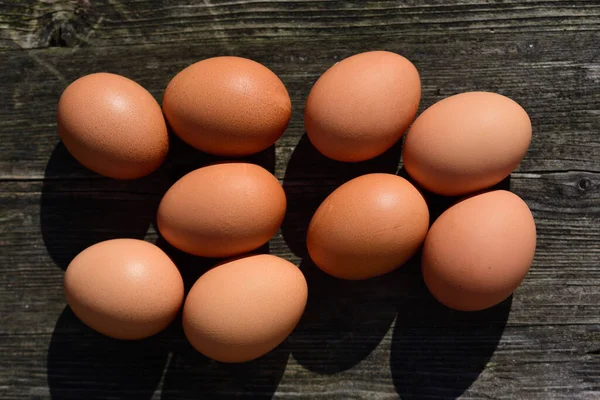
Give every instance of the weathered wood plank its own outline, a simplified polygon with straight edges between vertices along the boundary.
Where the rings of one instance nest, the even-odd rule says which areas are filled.
[[[539,246],[531,273],[512,301],[510,315],[506,306],[494,309],[490,319],[449,312],[435,303],[427,293],[414,266],[377,280],[358,284],[342,282],[325,276],[309,264],[302,264],[310,284],[311,298],[304,320],[282,351],[294,356],[283,377],[297,383],[287,390],[310,394],[320,383],[334,391],[344,388],[351,376],[353,390],[390,392],[393,381],[397,390],[409,398],[420,398],[426,394],[462,393],[480,373],[491,375],[489,385],[477,389],[483,394],[500,387],[508,393],[527,396],[529,383],[538,389],[553,382],[569,382],[577,376],[580,380],[561,389],[565,397],[594,389],[600,360],[596,353],[600,348],[600,270],[597,263],[600,249],[589,246],[600,239],[600,208],[585,209],[586,200],[575,194],[564,198],[570,218],[566,221],[555,213],[543,210],[553,205],[553,185],[573,186],[571,173],[551,173],[545,178],[555,185],[541,184],[537,189],[539,203],[530,203],[535,214],[539,232]],[[154,210],[145,209],[143,197],[128,188],[119,188],[114,180],[58,179],[50,183],[39,181],[4,182],[0,186],[4,211],[0,243],[10,243],[3,261],[11,265],[11,270],[2,276],[2,283],[10,287],[12,296],[4,295],[2,337],[6,339],[6,367],[17,365],[16,376],[0,385],[19,385],[19,379],[25,379],[40,390],[44,387],[46,347],[50,345],[49,362],[57,363],[51,372],[50,389],[70,398],[93,395],[104,396],[115,378],[127,395],[131,387],[123,376],[107,375],[94,378],[96,361],[99,369],[113,366],[105,352],[118,358],[123,349],[84,328],[67,313],[54,325],[63,307],[61,273],[47,253],[64,262],[103,232],[105,238],[129,235],[155,241],[157,237],[152,228],[131,234],[131,221],[115,219],[107,223],[91,217],[90,208],[119,210],[128,202],[122,217],[135,210],[133,220],[142,219],[150,226]],[[245,375],[254,368],[240,372],[226,370],[192,354],[180,334],[174,337],[164,336],[152,340],[173,353],[172,366],[167,369],[164,398],[186,398],[204,390],[231,391],[231,382],[245,376],[248,380],[233,388],[249,390],[252,380]],[[54,233],[58,238],[44,242],[39,236],[37,214],[51,211],[60,222],[64,213],[79,216],[80,220],[41,228],[43,234]],[[540,178],[516,173],[511,181],[512,189],[518,193],[539,185]],[[177,262],[197,271],[186,276],[192,280],[201,272],[206,261],[180,255]],[[135,378],[133,385],[145,385],[152,375],[152,389],[160,379],[152,360],[143,378]],[[290,257],[286,243],[280,234],[269,244],[272,253]],[[280,377],[281,360],[260,362],[261,368]],[[276,390],[271,375],[255,388],[259,391]],[[126,362],[141,364],[134,358],[139,350],[131,349]],[[147,196],[159,198],[161,186],[154,186]],[[63,354],[67,343],[75,343],[73,353]],[[330,191],[334,186],[313,186],[313,195],[321,188]],[[510,365],[528,370],[527,380],[521,370],[511,369]],[[299,181],[295,187],[307,189],[306,181]],[[79,357],[80,352],[91,352],[83,362]],[[533,355],[531,359],[516,356],[519,352]],[[286,386],[282,386],[280,396],[286,398]],[[194,379],[195,373],[204,374],[205,379]],[[541,339],[540,330],[547,332],[548,337]],[[390,329],[397,314],[396,330]],[[503,334],[503,329],[513,332],[512,336]],[[39,206],[40,196],[48,198]],[[321,380],[337,372],[331,380]],[[553,372],[547,368],[562,365]],[[447,367],[454,372],[445,376]],[[143,387],[139,395],[151,389]],[[566,332],[577,340],[567,339]],[[393,380],[383,379],[391,373]],[[89,382],[82,386],[73,382]]]
[[[245,1],[202,2],[114,1],[0,1],[0,220],[0,397],[8,399],[53,398],[174,399],[246,397],[328,399],[421,399],[425,398],[592,399],[600,398],[600,91],[600,4],[596,1],[365,1]],[[165,86],[175,73],[198,59],[224,54],[250,57],[272,68],[287,85],[294,106],[290,127],[275,147],[250,159],[270,169],[283,183],[290,207],[280,233],[269,243],[269,250],[300,265],[310,282],[309,304],[301,324],[283,346],[265,358],[243,366],[227,366],[209,361],[190,350],[177,323],[157,337],[134,344],[110,340],[88,330],[66,309],[62,293],[62,271],[77,252],[96,241],[123,236],[143,238],[161,244],[181,268],[188,287],[214,261],[177,253],[157,237],[154,221],[156,206],[167,187],[183,174],[212,160],[174,139],[168,162],[155,174],[135,182],[114,181],[93,174],[76,163],[58,142],[55,123],[56,101],[67,84],[83,74],[99,71],[117,72],[141,82],[160,101]],[[359,174],[378,171],[396,173],[400,167],[400,145],[376,160],[349,166],[321,157],[303,136],[302,106],[314,80],[333,63],[356,52],[382,48],[401,53],[413,61],[421,73],[423,88],[422,110],[443,97],[465,90],[492,90],[510,96],[523,105],[533,119],[534,139],[528,154],[506,185],[526,200],[534,214],[538,230],[538,246],[533,266],[524,283],[510,300],[486,312],[467,314],[449,311],[432,300],[420,278],[417,260],[385,277],[362,283],[343,282],[325,276],[305,259],[304,235],[309,219],[321,200],[339,184]],[[435,214],[448,202],[431,195]]]
[[[403,38],[400,43],[374,39],[368,43],[358,42],[354,47],[343,41],[320,41],[308,44],[302,42],[283,40],[268,43],[254,40],[238,43],[234,49],[228,51],[218,44],[175,47],[151,46],[131,46],[123,48],[98,48],[38,50],[11,52],[3,59],[0,74],[6,101],[0,108],[0,170],[3,178],[35,177],[42,178],[48,157],[56,143],[55,126],[56,102],[67,84],[82,75],[103,70],[123,74],[145,85],[160,101],[165,86],[173,75],[186,66],[204,57],[233,53],[263,62],[281,76],[292,97],[294,112],[290,126],[278,146],[276,173],[282,179],[292,150],[303,133],[302,112],[305,99],[314,80],[334,62],[355,52],[372,48],[387,48],[405,55],[414,61],[421,73],[423,84],[422,110],[436,101],[451,94],[468,90],[490,90],[505,94],[521,103],[530,114],[534,125],[534,139],[528,155],[518,171],[531,172],[576,170],[600,172],[600,142],[597,133],[600,128],[600,99],[598,95],[600,54],[597,50],[600,34],[564,33],[534,36],[523,34],[454,35],[452,45],[447,40],[426,42],[418,38]],[[308,52],[306,46],[323,49]]]
[[[182,0],[166,3],[149,0],[129,2],[119,0],[93,1],[5,1],[0,4],[0,48],[30,48],[127,45],[145,43],[161,43],[167,46],[176,43],[221,41],[225,45],[249,36],[266,39],[287,37],[296,39],[328,36],[334,38],[359,36],[388,35],[399,37],[444,36],[449,32],[494,33],[583,31],[597,31],[600,20],[600,7],[596,1],[513,1],[499,2],[491,0],[413,1],[405,2],[389,1],[202,1]]]

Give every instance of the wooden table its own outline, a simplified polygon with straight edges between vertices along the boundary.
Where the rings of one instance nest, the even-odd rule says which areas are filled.
[[[598,0],[582,1],[306,1],[78,0],[0,0],[0,399],[179,399],[249,397],[304,399],[490,399],[600,399],[600,4]],[[271,169],[284,184],[290,208],[281,232],[269,243],[270,251],[300,264],[310,285],[309,304],[299,327],[281,347],[264,358],[244,365],[222,365],[200,356],[187,345],[178,323],[156,337],[139,342],[121,342],[102,337],[83,326],[65,306],[62,289],[63,271],[73,256],[90,244],[113,237],[136,237],[159,242],[180,265],[188,286],[212,263],[176,252],[159,240],[153,219],[159,199],[174,180],[211,159],[174,140],[167,165],[148,178],[130,182],[110,180],[91,173],[74,161],[57,139],[55,118],[56,104],[63,89],[77,77],[100,70],[122,74],[139,82],[160,100],[166,84],[179,70],[196,61],[215,55],[236,55],[255,59],[275,71],[288,87],[294,107],[289,129],[275,147],[251,159]],[[349,178],[371,171],[397,172],[401,145],[374,161],[348,166],[328,160],[318,154],[303,135],[302,108],[313,81],[331,65],[353,53],[382,48],[406,55],[421,72],[423,93],[421,111],[439,99],[461,91],[484,90],[499,92],[517,100],[530,114],[534,129],[533,142],[527,156],[505,185],[526,200],[535,215],[538,231],[538,246],[533,268],[512,298],[492,309],[478,313],[453,312],[437,304],[424,288],[416,260],[388,276],[365,282],[342,282],[323,275],[305,259],[304,234],[312,211],[331,190]]]

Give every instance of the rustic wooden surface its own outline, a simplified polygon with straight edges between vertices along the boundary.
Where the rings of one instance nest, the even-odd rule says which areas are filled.
[[[490,0],[364,1],[250,1],[0,0],[0,399],[178,399],[246,397],[304,399],[490,399],[600,399],[600,1],[494,1]],[[141,83],[159,99],[170,78],[185,66],[215,54],[251,57],[274,70],[288,87],[294,106],[291,125],[277,145],[252,159],[271,169],[282,181],[289,197],[289,212],[281,231],[269,244],[270,251],[300,264],[309,281],[310,297],[305,316],[292,336],[273,353],[249,364],[230,366],[212,362],[190,350],[177,323],[156,337],[132,344],[104,338],[84,327],[65,306],[62,291],[63,270],[74,255],[92,242],[115,237],[136,237],[159,242],[180,265],[188,285],[213,262],[175,252],[158,238],[153,221],[157,204],[167,187],[180,176],[210,159],[175,140],[167,165],[150,177],[129,183],[102,178],[77,165],[57,139],[55,121],[56,101],[67,84],[82,75],[97,71],[120,73]],[[347,167],[318,155],[303,135],[302,113],[304,100],[314,80],[333,63],[356,52],[382,48],[403,54],[413,61],[422,75],[423,97],[420,110],[448,95],[467,90],[493,90],[514,98],[530,113],[534,128],[533,144],[517,171],[503,184],[527,200],[538,225],[538,246],[533,268],[513,297],[495,308],[479,313],[451,312],[435,302],[423,287],[416,259],[393,274],[367,282],[344,282],[322,275],[306,258],[302,238],[312,212],[322,199],[341,182],[366,171],[399,171],[400,144],[379,159]],[[431,198],[436,213],[443,209],[444,199]]]

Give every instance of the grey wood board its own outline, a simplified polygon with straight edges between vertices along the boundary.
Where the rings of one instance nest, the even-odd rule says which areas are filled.
[[[0,1],[0,222],[0,397],[8,399],[51,398],[172,399],[248,397],[326,399],[448,399],[453,398],[600,399],[600,3],[596,1],[366,1],[362,2],[314,1],[40,1]],[[138,181],[124,182],[99,177],[80,166],[57,140],[55,118],[57,99],[69,82],[84,74],[100,71],[118,72],[143,84],[160,102],[165,85],[178,71],[197,60],[217,55],[235,55],[253,58],[275,71],[286,84],[293,102],[293,117],[287,132],[274,147],[249,159],[273,171],[285,187],[290,207],[281,230],[265,250],[292,260],[302,268],[309,282],[309,305],[299,327],[281,347],[266,357],[246,365],[229,366],[207,360],[188,347],[177,322],[159,336],[137,343],[123,343],[102,337],[83,326],[65,306],[62,290],[63,270],[74,255],[91,243],[114,237],[139,237],[159,244],[176,260],[188,286],[215,261],[184,255],[167,246],[155,231],[154,216],[160,196],[180,175],[215,159],[196,151],[174,138],[168,161],[158,172]],[[366,282],[342,282],[321,274],[306,257],[304,234],[312,212],[332,189],[355,176],[374,171],[401,173],[400,143],[379,159],[350,166],[328,160],[313,149],[304,135],[302,115],[305,98],[317,77],[334,63],[356,52],[382,48],[403,54],[415,63],[422,77],[423,94],[420,111],[442,98],[466,90],[490,90],[515,98],[530,114],[534,129],[532,146],[520,166],[503,184],[525,199],[535,215],[539,244],[531,271],[514,296],[495,308],[481,313],[455,313],[435,303],[419,278],[418,257],[390,275]],[[440,213],[450,200],[428,195],[434,214]]]

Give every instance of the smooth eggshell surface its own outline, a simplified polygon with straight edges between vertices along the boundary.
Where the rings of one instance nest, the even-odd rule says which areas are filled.
[[[67,302],[79,319],[93,329],[105,335],[119,339],[141,339],[157,333],[167,327],[177,315],[183,301],[184,291],[183,280],[176,266],[164,252],[151,243],[134,239],[115,239],[98,243],[84,250],[72,260],[67,269],[64,280],[64,286]]]
[[[287,91],[281,80],[268,68],[252,60],[236,57],[215,57],[198,62],[186,68],[176,75],[167,86],[163,99],[163,109],[166,117],[174,132],[187,143],[200,150],[213,154],[227,156],[239,156],[252,154],[266,149],[276,142],[286,129],[291,116],[291,102]]]
[[[514,101],[502,95],[486,92],[468,92],[446,98],[436,103],[423,112],[415,121],[405,139],[403,150],[403,160],[406,170],[420,186],[434,193],[451,196],[460,195],[481,190],[500,182],[516,168],[525,155],[531,141],[532,129],[530,120],[524,109]]]
[[[69,85],[63,93],[59,101],[57,114],[58,132],[64,144],[75,159],[94,172],[117,179],[131,179],[143,177],[154,171],[163,163],[169,148],[167,128],[160,106],[149,92],[137,83],[125,77],[108,73],[95,73],[78,79]]]
[[[405,179],[391,174],[370,174],[358,177],[342,185],[326,198],[316,211],[309,225],[307,236],[307,248],[312,259],[319,268],[333,276],[346,279],[365,279],[388,273],[405,263],[420,247],[428,230],[429,212],[424,199],[418,190]]]
[[[223,362],[244,362],[260,357],[275,348],[291,333],[299,321],[306,305],[307,297],[307,283],[301,271],[293,264],[281,258],[271,255],[253,255],[226,262],[210,270],[199,278],[192,288],[186,300],[183,313],[183,325],[186,336],[190,342],[198,351],[211,358]]]
[[[437,300],[449,307],[457,310],[470,311],[480,310],[491,307],[505,300],[520,284],[526,275],[533,260],[536,244],[536,229],[533,217],[526,203],[516,195],[507,191],[499,190],[476,195],[459,202],[444,212],[432,225],[425,241],[422,258],[422,271],[425,282],[430,291]]]
[[[210,165],[191,172],[180,179],[165,194],[159,206],[157,217],[159,231],[168,242],[181,250],[195,255],[209,257],[227,257],[242,254],[255,249],[266,243],[278,230],[283,220],[286,209],[286,199],[284,191],[279,182],[270,172],[255,164],[234,162]]]
[[[341,61],[330,68],[317,80],[310,92],[305,107],[305,127],[311,143],[324,155],[339,161],[354,162],[366,160],[378,156],[393,146],[403,135],[413,120],[417,111],[421,94],[420,78],[417,69],[409,60],[397,54],[385,51],[373,51],[355,55]]]

